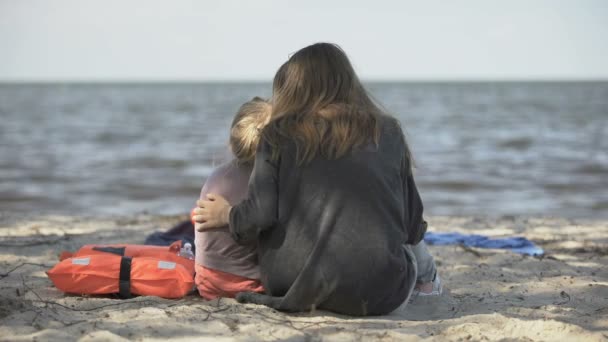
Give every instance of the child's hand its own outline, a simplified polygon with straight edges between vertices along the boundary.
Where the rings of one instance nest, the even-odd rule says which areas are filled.
[[[231,208],[232,208],[225,198],[219,195],[207,194],[207,200],[197,200],[197,207],[193,212],[194,214],[193,219],[196,224],[196,229],[200,232],[209,229],[222,227],[229,224],[229,216]]]

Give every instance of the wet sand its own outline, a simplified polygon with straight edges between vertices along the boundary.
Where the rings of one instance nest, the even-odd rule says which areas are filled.
[[[430,230],[440,232],[452,231],[500,236],[522,235],[534,241],[546,250],[544,258],[527,257],[505,251],[447,246],[429,247],[436,258],[447,292],[443,297],[417,298],[403,311],[380,317],[352,318],[321,311],[297,314],[285,314],[262,306],[237,304],[233,299],[206,301],[194,294],[178,301],[146,296],[125,300],[104,297],[82,297],[66,295],[54,288],[44,272],[56,263],[60,250],[75,250],[85,243],[141,243],[146,235],[156,230],[165,230],[186,216],[154,216],[146,215],[94,218],[58,216],[28,217],[0,213],[0,341],[47,341],[158,340],[267,341],[280,340],[303,341],[374,340],[392,341],[415,340],[441,341],[450,340],[514,340],[607,341],[608,334],[608,222],[549,218],[531,218],[429,217]]]

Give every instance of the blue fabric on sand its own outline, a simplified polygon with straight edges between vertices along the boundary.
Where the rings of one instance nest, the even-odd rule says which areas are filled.
[[[146,245],[167,246],[171,245],[175,241],[181,240],[183,245],[187,242],[191,244],[193,253],[195,249],[194,236],[194,225],[189,221],[184,221],[179,223],[167,231],[161,232],[155,232],[146,237],[144,244]]]
[[[442,233],[426,232],[424,240],[428,245],[441,245],[462,244],[470,247],[500,249],[506,249],[517,253],[536,256],[545,254],[544,253],[543,249],[537,246],[532,242],[526,238],[520,237],[494,238],[490,238],[486,236],[473,234],[447,233]]]

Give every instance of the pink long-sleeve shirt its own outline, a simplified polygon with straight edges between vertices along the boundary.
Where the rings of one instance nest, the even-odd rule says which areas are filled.
[[[257,244],[241,245],[235,242],[230,233],[228,226],[201,232],[195,231],[196,256],[196,263],[205,267],[233,274],[252,279],[260,279],[260,274],[257,256]],[[253,167],[231,161],[216,168],[208,178],[201,191],[200,198],[205,200],[207,194],[212,193],[224,196],[231,205],[237,204],[246,198],[249,179]]]

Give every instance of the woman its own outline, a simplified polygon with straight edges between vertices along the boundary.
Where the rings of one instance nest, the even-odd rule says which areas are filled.
[[[199,201],[194,218],[203,230],[228,224],[234,241],[245,243],[257,240],[262,284],[269,295],[245,292],[236,296],[238,301],[264,304],[284,311],[302,311],[319,308],[352,315],[376,315],[389,313],[405,302],[413,290],[416,279],[415,261],[410,246],[422,241],[427,225],[422,219],[423,207],[412,176],[410,152],[398,122],[384,113],[373,102],[361,84],[344,52],[334,44],[320,43],[306,47],[294,54],[278,71],[273,83],[273,105],[271,121],[263,130],[255,161],[247,198],[232,208],[222,196],[208,194],[208,201]]]

